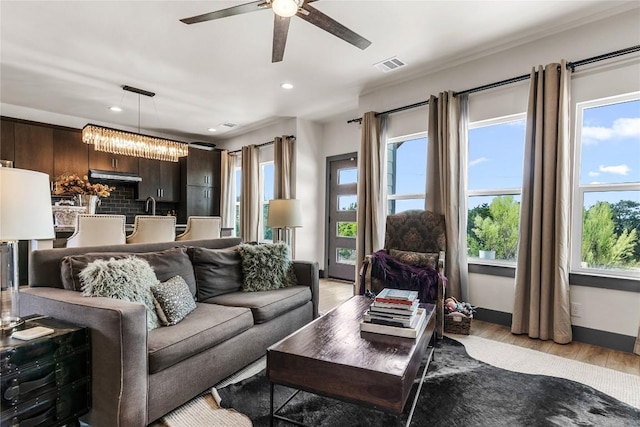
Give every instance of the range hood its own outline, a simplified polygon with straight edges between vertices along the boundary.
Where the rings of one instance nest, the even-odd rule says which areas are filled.
[[[132,183],[141,182],[143,178],[138,175],[132,173],[112,171],[99,170],[93,169],[89,169],[89,178],[95,180],[117,182],[125,182]]]

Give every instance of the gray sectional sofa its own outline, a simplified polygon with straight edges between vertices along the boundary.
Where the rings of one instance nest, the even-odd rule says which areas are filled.
[[[64,248],[35,251],[30,255],[28,288],[21,292],[21,315],[41,314],[91,327],[92,351],[92,409],[84,421],[95,427],[134,427],[147,425],[265,354],[267,347],[303,326],[318,315],[318,264],[314,262],[293,261],[298,285],[269,291],[243,292],[233,284],[236,266],[230,265],[228,257],[218,255],[239,244],[240,238],[224,238],[209,240],[144,244],[133,244],[86,248]],[[84,296],[78,291],[77,274],[80,268],[95,257],[124,257],[134,253],[147,259],[162,282],[176,274],[183,275],[195,298],[197,308],[178,324],[147,331],[145,305],[109,298]]]

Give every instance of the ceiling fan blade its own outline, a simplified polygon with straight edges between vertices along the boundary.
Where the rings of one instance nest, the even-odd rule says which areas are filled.
[[[274,14],[274,29],[273,38],[272,59],[272,63],[278,62],[282,62],[287,39],[290,22],[290,17],[282,17]]]
[[[240,5],[231,7],[221,10],[204,14],[182,19],[179,20],[186,24],[191,24],[203,22],[222,18],[257,11],[269,8],[268,3],[264,0],[260,0]]]
[[[367,48],[371,43],[371,42],[318,10],[312,6],[305,2],[302,7],[303,10],[299,11],[296,16],[324,30],[349,43],[363,50]]]

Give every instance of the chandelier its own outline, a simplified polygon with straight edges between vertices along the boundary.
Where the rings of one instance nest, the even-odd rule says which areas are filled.
[[[91,124],[87,124],[83,129],[82,134],[82,139],[84,143],[94,145],[96,150],[115,154],[147,158],[157,160],[177,162],[180,157],[184,157],[188,155],[188,144],[162,138],[144,135],[139,133],[128,132]],[[123,86],[123,90],[133,92],[138,94],[138,131],[140,128],[140,95],[153,97],[156,93],[146,91],[128,86]]]
[[[96,150],[116,154],[147,158],[148,159],[177,162],[179,158],[188,155],[188,144],[160,138],[103,127],[91,124],[87,124],[83,129],[82,134],[82,139],[84,143],[93,144]]]

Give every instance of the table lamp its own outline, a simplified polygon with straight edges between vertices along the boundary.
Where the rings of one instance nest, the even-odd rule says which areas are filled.
[[[19,315],[19,284],[18,257],[18,240],[54,239],[54,233],[49,182],[49,176],[43,173],[2,166],[0,170],[0,290],[1,297],[0,304],[0,329],[2,334],[10,333],[15,327],[23,323]]]
[[[293,228],[302,227],[302,214],[300,201],[296,199],[277,199],[269,201],[269,206],[267,222],[267,226],[278,230],[278,241],[283,241],[288,244],[291,250],[292,258],[294,249],[292,241],[291,230]]]

